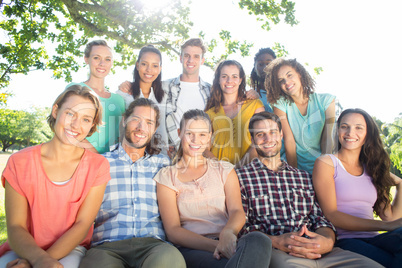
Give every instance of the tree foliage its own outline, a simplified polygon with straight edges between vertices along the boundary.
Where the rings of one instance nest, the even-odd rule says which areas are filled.
[[[2,151],[5,151],[13,145],[18,144],[21,146],[28,146],[38,144],[46,141],[51,138],[52,134],[46,122],[46,117],[49,112],[49,108],[34,108],[36,107],[30,109],[30,111],[24,111],[5,109],[0,109],[0,140]]]
[[[0,1],[0,7],[3,17],[0,23],[0,28],[9,38],[0,44],[0,88],[6,87],[10,79],[10,74],[19,73],[26,74],[31,71],[48,69],[53,70],[54,78],[64,78],[67,82],[71,81],[71,72],[76,72],[80,67],[76,60],[82,56],[82,46],[91,38],[97,37],[115,41],[114,49],[120,56],[115,65],[125,67],[134,65],[136,53],[132,50],[138,49],[147,44],[153,44],[170,55],[178,54],[180,44],[186,39],[193,24],[190,19],[190,8],[180,0],[166,0],[164,8],[158,9],[147,8],[145,0],[15,0],[8,3]],[[246,9],[263,23],[262,28],[269,30],[272,23],[276,24],[283,18],[286,23],[293,25],[297,23],[294,17],[294,3],[286,0],[279,1],[247,1],[241,0],[237,3],[241,9]],[[229,32],[222,30],[218,37],[208,42],[210,51],[214,49],[217,43],[222,42],[227,50],[224,54],[215,56],[207,62],[211,65],[233,53],[239,52],[244,56],[248,55],[251,44],[245,41],[236,41],[232,40]]]

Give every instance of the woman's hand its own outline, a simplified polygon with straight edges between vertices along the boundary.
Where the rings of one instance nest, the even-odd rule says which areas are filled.
[[[215,250],[213,255],[214,257],[215,258],[219,260],[222,256],[228,259],[230,259],[234,254],[236,252],[237,238],[231,231],[227,230],[222,230],[222,231],[219,238],[219,242]]]
[[[130,89],[131,87],[131,82],[127,81],[123,82],[123,83],[119,85],[118,89],[123,92],[126,93],[130,94],[131,95]]]

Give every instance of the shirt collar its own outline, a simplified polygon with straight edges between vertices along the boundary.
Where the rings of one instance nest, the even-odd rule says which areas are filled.
[[[262,163],[258,157],[256,157],[251,163],[256,170],[258,170],[262,168],[264,168],[272,172],[274,172],[274,171],[268,168]],[[282,163],[278,170],[279,171],[289,170],[292,171],[296,171],[296,169],[288,164],[286,161],[282,161]]]
[[[121,143],[119,143],[115,149],[116,150],[118,150],[118,155],[119,159],[132,163],[134,163],[127,153],[126,152],[123,147]],[[145,153],[143,157],[140,158],[135,162],[147,159],[151,156],[146,150]]]

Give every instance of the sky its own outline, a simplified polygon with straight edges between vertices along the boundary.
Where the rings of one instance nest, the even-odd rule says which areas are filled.
[[[295,15],[300,24],[292,27],[282,22],[273,26],[271,31],[262,30],[258,21],[245,10],[239,10],[236,0],[207,0],[199,1],[193,0],[190,19],[195,23],[190,36],[194,37],[202,30],[206,35],[206,39],[216,38],[220,30],[230,30],[233,39],[244,40],[254,43],[250,56],[243,58],[236,56],[231,57],[242,64],[247,74],[251,72],[253,65],[253,57],[259,48],[273,46],[275,42],[282,44],[289,53],[288,58],[295,58],[302,63],[308,63],[310,67],[322,67],[324,71],[318,76],[313,74],[316,79],[316,92],[321,93],[329,93],[335,95],[343,108],[361,108],[382,121],[390,123],[402,112],[402,85],[397,77],[402,77],[402,40],[400,33],[402,26],[402,17],[399,13],[402,8],[402,0],[296,0]],[[14,75],[8,89],[15,94],[9,99],[8,109],[26,109],[32,105],[46,107],[50,107],[57,96],[67,86],[65,81],[52,79],[50,71],[35,71],[27,75]],[[125,70],[117,70],[116,74],[108,76],[106,83],[113,93],[121,82],[132,79],[133,66]],[[181,72],[181,66],[178,59],[172,61],[164,56],[162,70],[162,80],[178,76]],[[212,83],[213,71],[204,65],[201,69],[201,78]],[[84,68],[72,76],[74,81],[86,81],[89,69]]]

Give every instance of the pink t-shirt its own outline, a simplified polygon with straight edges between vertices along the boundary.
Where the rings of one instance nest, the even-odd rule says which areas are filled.
[[[362,175],[358,176],[354,176],[347,172],[338,158],[331,154],[330,155],[334,165],[334,176],[337,205],[337,209],[341,212],[361,218],[366,219],[374,219],[373,214],[373,207],[377,199],[377,192],[370,176],[364,171]],[[351,238],[369,238],[378,235],[378,232],[358,231],[353,231],[336,228],[337,230],[338,239]]]
[[[176,192],[177,200],[177,204],[180,216],[181,226],[186,229],[198,234],[212,238],[219,237],[219,234],[226,224],[228,220],[228,214],[225,201],[226,201],[224,188],[228,175],[233,170],[234,165],[228,162],[207,159],[208,167],[206,173],[198,179],[188,182],[182,182],[178,179],[176,166],[171,166],[163,168],[159,172],[153,179],[157,182],[168,187]]]
[[[71,179],[63,185],[57,185],[48,178],[44,170],[41,159],[41,144],[21,150],[10,157],[2,175],[2,184],[5,185],[5,180],[20,194],[26,198],[29,206],[29,213],[27,222],[28,230],[35,240],[38,246],[45,250],[49,248],[55,241],[71,228],[75,221],[81,205],[84,201],[91,187],[98,186],[107,182],[110,180],[109,163],[103,156],[86,150],[85,151],[78,166]],[[89,247],[93,231],[93,225],[87,235],[80,245]],[[0,248],[0,256],[10,249],[7,241]]]

